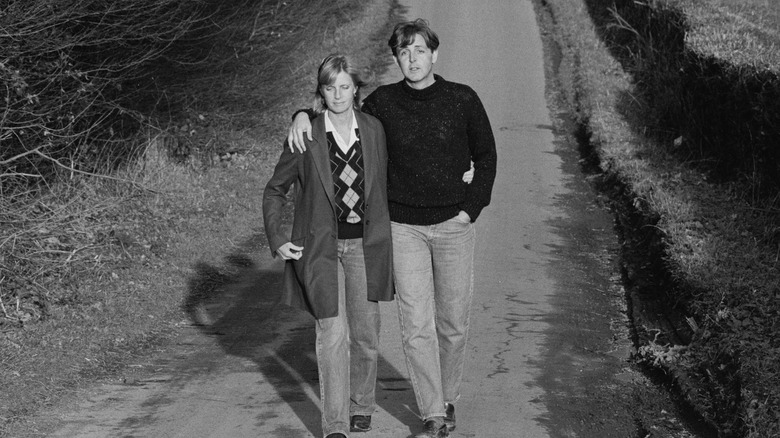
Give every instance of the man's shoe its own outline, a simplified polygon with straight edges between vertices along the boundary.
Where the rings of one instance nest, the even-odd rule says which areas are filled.
[[[350,423],[350,432],[366,432],[371,430],[371,416],[361,415],[352,415]]]
[[[346,435],[345,435],[341,433],[330,433],[332,434],[328,434],[325,438],[346,438]]]
[[[449,438],[449,432],[446,425],[443,420],[443,417],[437,417],[432,419],[425,421],[423,431],[415,436],[415,438]]]
[[[444,422],[447,427],[448,431],[453,431],[456,427],[455,412],[455,408],[453,404],[449,403],[445,403],[445,413]]]

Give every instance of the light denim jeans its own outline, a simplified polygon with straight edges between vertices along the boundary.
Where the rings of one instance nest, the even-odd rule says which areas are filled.
[[[339,433],[349,436],[349,415],[371,415],[375,408],[375,391],[380,323],[379,304],[367,300],[367,283],[362,239],[339,239],[338,246],[339,309],[336,317],[316,320],[316,351],[318,364],[322,410],[322,426],[324,435]]]
[[[459,399],[465,358],[471,304],[473,295],[473,266],[475,239],[474,224],[462,222],[454,218],[438,224],[422,226],[392,222],[392,228],[395,281],[403,348],[411,381],[422,420],[445,415],[445,402],[454,403]]]

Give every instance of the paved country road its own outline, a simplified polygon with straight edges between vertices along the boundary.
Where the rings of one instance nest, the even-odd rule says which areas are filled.
[[[435,71],[449,80],[469,84],[479,93],[490,117],[498,144],[499,168],[492,202],[477,221],[476,283],[468,359],[461,399],[457,405],[458,425],[453,437],[653,437],[644,425],[648,383],[627,365],[629,343],[620,287],[613,282],[615,242],[610,215],[596,204],[596,197],[580,174],[575,147],[568,143],[564,119],[558,119],[545,67],[545,56],[531,1],[420,0],[405,2],[408,18],[425,17],[439,34],[442,43]],[[218,299],[192,305],[191,322],[182,321],[176,347],[142,365],[148,371],[144,377],[94,388],[62,415],[54,437],[320,437],[319,399],[312,319],[303,313],[275,305],[282,266],[264,253],[259,261],[236,258],[234,277]],[[378,388],[379,411],[374,415],[373,431],[355,437],[410,437],[421,427],[401,350],[395,303],[382,304],[383,329]],[[393,67],[384,81],[397,81],[401,76]],[[199,265],[195,274],[208,278],[209,266]],[[668,412],[657,406],[658,417]]]

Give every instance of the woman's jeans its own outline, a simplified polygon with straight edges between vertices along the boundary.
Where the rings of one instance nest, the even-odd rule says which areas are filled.
[[[337,317],[316,320],[316,351],[318,363],[322,409],[322,425],[324,435],[339,432],[349,436],[349,415],[371,415],[375,408],[375,390],[380,324],[379,304],[367,300],[367,283],[362,239],[338,239],[339,308]]]
[[[444,415],[444,403],[454,403],[459,398],[463,372],[469,323],[470,307],[473,294],[473,262],[475,242],[475,232],[473,224],[453,219],[438,224],[423,226],[392,222],[394,272],[402,340],[407,366],[422,420]]]

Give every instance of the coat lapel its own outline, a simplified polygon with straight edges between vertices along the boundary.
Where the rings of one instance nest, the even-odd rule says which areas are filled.
[[[325,129],[324,113],[313,120],[312,125],[312,132],[313,141],[307,147],[311,154],[321,183],[326,193],[331,206],[335,210],[335,201],[334,186],[328,148],[327,137]]]
[[[361,144],[363,153],[365,182],[364,192],[367,197],[369,193],[374,180],[376,171],[377,155],[376,147],[367,147],[366,141],[371,138],[371,134],[369,131],[365,122],[365,115],[358,111],[355,112],[359,133],[359,140]]]

